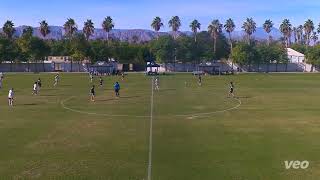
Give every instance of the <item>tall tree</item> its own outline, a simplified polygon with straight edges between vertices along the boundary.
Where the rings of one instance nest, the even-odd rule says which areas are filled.
[[[83,32],[85,36],[87,41],[89,40],[90,36],[94,34],[94,29],[95,31],[94,24],[92,21],[92,20],[89,19],[84,23]]]
[[[190,25],[191,26],[189,26],[194,34],[194,40],[196,43],[197,39],[197,33],[199,29],[200,31],[201,26],[200,22],[197,21],[199,20],[193,20]]]
[[[2,28],[4,33],[7,38],[12,39],[13,35],[15,31],[14,24],[13,22],[8,20],[8,21],[5,22],[3,26],[3,28]]]
[[[298,33],[297,27],[293,27],[293,28],[292,32],[293,30],[294,42],[297,43],[298,41],[298,37],[297,39],[298,34],[297,31]]]
[[[222,23],[221,25],[218,19],[214,19],[208,27],[208,31],[213,39],[214,41],[214,53],[216,53],[216,49],[217,39],[219,35],[222,30]]]
[[[162,21],[160,17],[155,17],[152,22],[151,25],[152,28],[156,31],[157,35],[157,39],[159,39],[159,32],[161,28],[163,25]]]
[[[313,44],[316,45],[317,43],[318,37],[317,32],[312,32],[312,34],[310,38],[313,40]]]
[[[31,37],[33,36],[33,28],[30,26],[28,26],[24,28],[23,31],[22,36],[26,36]]]
[[[297,39],[300,44],[302,44],[303,34],[303,26],[301,25],[300,24],[297,28]]]
[[[109,41],[109,34],[110,32],[114,27],[115,26],[113,20],[110,16],[107,16],[104,20],[102,24],[102,28],[104,29],[107,34],[107,41]]]
[[[256,22],[252,19],[254,18],[247,18],[245,22],[244,22],[242,27],[244,30],[247,36],[247,39],[249,45],[251,40],[251,36],[256,30]]]
[[[70,18],[68,18],[63,27],[66,35],[69,39],[70,38],[76,33],[77,29],[78,29],[74,19]]]
[[[306,36],[306,45],[309,45],[310,43],[310,38],[312,31],[313,33],[314,28],[314,24],[312,20],[308,19],[305,23],[304,25],[304,29]]]
[[[288,47],[290,46],[290,42],[289,40],[291,35],[292,27],[291,23],[290,23],[289,19],[284,19],[280,26],[280,31],[283,35],[285,42],[285,46]]]
[[[45,39],[47,35],[50,34],[51,31],[50,30],[48,23],[44,20],[40,22],[40,26],[39,29],[41,34]]]
[[[235,25],[234,21],[230,18],[225,22],[224,27],[229,36],[230,49],[232,52],[233,47],[232,38],[231,39],[231,34],[234,30],[236,26]]]
[[[168,25],[169,23],[169,27],[171,27],[174,34],[173,33],[173,37],[175,40],[178,36],[177,32],[179,29],[181,25],[181,21],[179,17],[178,16],[174,16],[169,20]]]
[[[273,22],[269,19],[265,21],[263,25],[263,27],[266,33],[268,33],[268,46],[271,42],[272,37],[270,33],[271,33],[274,23],[273,25]]]

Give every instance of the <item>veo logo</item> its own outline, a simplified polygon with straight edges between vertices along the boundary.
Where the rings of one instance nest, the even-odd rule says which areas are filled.
[[[290,168],[297,169],[304,169],[308,168],[309,164],[309,162],[307,161],[301,161],[295,160],[297,161],[284,161],[285,165],[286,170],[287,169],[292,169]]]

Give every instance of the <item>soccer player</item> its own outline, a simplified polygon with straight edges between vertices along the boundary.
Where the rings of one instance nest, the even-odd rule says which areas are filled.
[[[159,91],[160,90],[159,85],[159,77],[156,77],[154,83],[155,87],[156,88],[154,89]]]
[[[199,74],[198,79],[198,85],[201,86],[202,86],[202,79],[201,74]]]
[[[124,80],[124,76],[125,76],[124,72],[121,73],[122,81]]]
[[[38,84],[36,81],[33,85],[33,90],[32,94],[35,95],[39,94],[38,93]]]
[[[120,92],[120,85],[117,81],[114,85],[114,88],[116,96],[117,97],[121,96],[120,95],[119,90]]]
[[[56,74],[55,78],[54,82],[55,80],[54,85],[55,88],[58,84],[60,78],[59,75],[60,74]]]
[[[94,103],[95,99],[95,85],[92,85],[91,89],[90,90],[91,101],[93,101]]]
[[[0,90],[2,87],[3,81],[3,77],[1,72],[0,77]]]
[[[104,86],[103,85],[103,80],[101,76],[100,77],[99,79],[100,87]]]
[[[93,80],[93,72],[89,74],[90,76],[90,81],[92,84]]]
[[[42,85],[41,80],[39,77],[37,81],[37,82],[38,87],[39,91]]]
[[[232,96],[234,98],[235,97],[234,92],[234,86],[233,82],[230,82],[229,88],[230,87],[229,93],[229,97]]]
[[[8,102],[9,106],[13,106],[14,96],[14,91],[12,87],[9,91],[8,96]]]

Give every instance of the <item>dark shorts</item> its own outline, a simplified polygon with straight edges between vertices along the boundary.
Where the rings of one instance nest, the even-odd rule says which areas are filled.
[[[230,90],[230,93],[233,93],[234,91],[234,89],[232,87]]]
[[[95,93],[93,92],[91,92],[91,96],[95,96]]]
[[[118,93],[119,91],[119,89],[115,89],[115,92]]]

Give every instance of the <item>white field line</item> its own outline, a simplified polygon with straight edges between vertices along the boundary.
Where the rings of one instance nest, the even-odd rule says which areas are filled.
[[[151,116],[138,116],[126,115],[122,115],[108,114],[104,114],[89,112],[78,110],[71,108],[70,108],[65,105],[65,101],[66,102],[76,97],[74,96],[72,96],[68,98],[60,102],[60,103],[62,107],[63,108],[70,111],[83,114],[92,115],[102,116],[115,117],[130,117],[143,118],[147,118]]]
[[[229,111],[237,109],[242,105],[242,101],[238,98],[233,98],[238,101],[238,104],[235,106],[227,109],[216,111],[204,113],[187,114],[178,115],[174,115],[174,116],[183,117],[196,118],[201,116],[202,117],[207,117],[213,114],[226,112]]]
[[[238,104],[235,106],[227,109],[209,112],[203,113],[188,114],[172,115],[163,115],[160,117],[185,117],[193,119],[195,118],[202,117],[209,117],[214,114],[228,112],[226,111],[231,111],[239,108],[242,104],[241,100],[237,98],[234,99],[238,101]],[[148,118],[151,116],[141,116],[125,115],[107,114],[102,114],[98,113],[90,112],[83,111],[71,108],[66,106],[65,103],[66,102],[76,97],[74,96],[72,96],[60,102],[61,106],[65,109],[73,112],[83,114],[100,116],[117,117],[127,117],[144,118]]]
[[[152,77],[152,79],[151,84],[152,82],[151,88],[151,92],[150,109],[150,122],[149,139],[149,152],[148,165],[147,180],[151,180],[152,168],[152,145],[153,129],[153,107],[154,91],[154,77]]]

